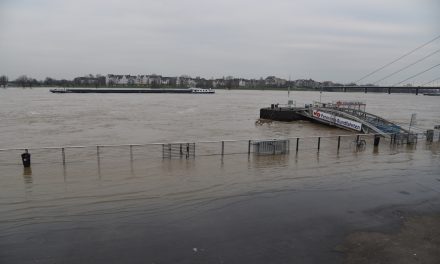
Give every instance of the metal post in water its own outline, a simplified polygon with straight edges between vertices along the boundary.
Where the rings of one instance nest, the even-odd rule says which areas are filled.
[[[320,148],[321,137],[318,137],[318,150],[319,152]]]
[[[379,146],[380,140],[380,135],[379,134],[375,134],[374,137],[374,144],[372,144],[376,147]]]
[[[221,154],[223,157],[224,153],[224,141],[222,141],[221,144]]]
[[[31,165],[31,155],[28,151],[28,149],[25,149],[23,154],[21,154],[21,157],[23,165],[25,168],[29,168]]]
[[[338,144],[337,148],[339,151],[340,147],[341,136],[338,136]]]
[[[251,149],[251,140],[249,140],[248,143],[248,155],[250,155]]]
[[[130,159],[132,162],[133,158],[133,147],[134,146],[130,145]]]
[[[298,152],[299,148],[299,138],[297,138],[296,143],[296,152]]]
[[[65,149],[63,148],[61,148],[62,154],[62,160],[64,166],[65,163]]]
[[[98,172],[98,176],[100,180],[101,178],[101,174],[100,159],[100,148],[97,144],[97,160]]]
[[[272,142],[273,150],[273,155],[277,154],[276,153],[276,141],[274,141]]]
[[[173,157],[172,156],[171,150],[172,152],[171,148],[171,144],[169,144],[169,158]]]
[[[395,133],[391,135],[391,139],[390,144],[396,144],[397,136]]]

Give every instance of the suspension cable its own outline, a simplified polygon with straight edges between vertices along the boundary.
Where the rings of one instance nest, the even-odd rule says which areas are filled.
[[[434,81],[440,80],[440,77],[437,77],[437,78],[423,84],[420,86],[424,86],[431,83],[436,82]]]
[[[373,71],[366,75],[354,82],[355,83],[357,83],[362,80],[370,76],[387,67],[402,59],[407,56],[424,47],[431,43],[440,38],[440,35],[439,35],[434,38],[418,47],[405,54],[390,62]]]
[[[373,83],[373,85],[374,85],[396,74],[406,69],[407,69],[412,66],[428,58],[439,52],[440,52],[440,49],[437,50],[420,59],[392,73],[388,75]]]
[[[392,85],[393,87],[402,83],[408,80],[418,76],[430,70],[439,66],[440,66],[440,64],[436,64],[438,65],[435,65],[427,69],[412,76],[408,78],[393,85]]]

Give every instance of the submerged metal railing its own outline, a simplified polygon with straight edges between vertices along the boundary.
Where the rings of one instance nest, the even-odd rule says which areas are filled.
[[[387,144],[392,146],[418,143],[418,139],[424,138],[424,134],[410,133],[412,134],[393,134],[388,137],[382,137],[370,134],[351,134],[327,136],[294,137],[275,139],[256,139],[186,142],[131,144],[79,146],[41,147],[25,147],[0,149],[0,165],[21,164],[20,156],[23,151],[28,150],[31,155],[33,163],[51,163],[84,162],[96,158],[99,163],[101,159],[120,159],[129,157],[129,160],[153,158],[158,159],[187,158],[193,158],[197,156],[230,155],[234,154],[285,155],[293,152],[297,153],[301,151],[316,151],[330,154],[342,151],[363,151],[368,148]]]

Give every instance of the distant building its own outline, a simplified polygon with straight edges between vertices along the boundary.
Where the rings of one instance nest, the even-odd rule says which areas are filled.
[[[93,75],[89,75],[89,76],[82,77],[78,77],[74,78],[73,83],[76,85],[82,86],[84,85],[89,86],[93,85],[94,86],[100,86],[105,85],[106,81],[105,82],[105,77],[99,75],[95,77]]]
[[[265,85],[269,87],[282,87],[286,85],[287,82],[288,81],[274,76],[268,76],[265,80]]]
[[[315,88],[320,87],[321,84],[320,83],[315,81],[311,79],[305,80],[307,79],[300,79],[293,82],[296,87],[309,88]]]

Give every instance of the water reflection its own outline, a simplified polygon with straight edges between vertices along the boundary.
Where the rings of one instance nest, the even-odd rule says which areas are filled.
[[[30,167],[24,167],[23,170],[23,178],[26,191],[26,193],[30,192],[33,186],[32,168]]]
[[[23,177],[27,178],[31,178],[32,180],[32,168],[30,167],[23,167]]]
[[[66,169],[67,171],[66,164],[64,161],[62,165],[63,169],[63,179],[66,184],[67,178],[66,179],[67,175],[66,177],[67,174]]]
[[[374,146],[373,149],[373,155],[378,155],[379,153],[379,147],[378,146]]]
[[[259,168],[280,167],[287,167],[289,163],[290,157],[289,159],[289,155],[253,155],[253,157],[250,161],[249,163],[249,167]]]
[[[97,146],[97,166],[98,178],[101,179],[101,166],[100,151],[99,146]]]

